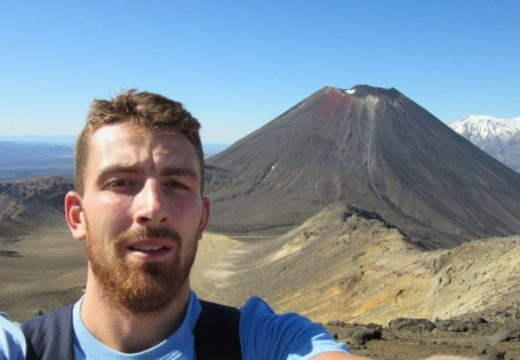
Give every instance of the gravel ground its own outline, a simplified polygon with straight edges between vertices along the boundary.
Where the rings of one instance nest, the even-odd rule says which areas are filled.
[[[351,346],[352,353],[369,357],[373,359],[390,360],[412,360],[422,359],[435,354],[468,356],[472,358],[486,360],[520,360],[520,311],[511,307],[510,309],[454,318],[447,320],[438,320],[434,322],[423,319],[400,318],[393,320],[386,326],[371,324],[350,324],[339,321],[331,322],[325,325],[335,337]]]

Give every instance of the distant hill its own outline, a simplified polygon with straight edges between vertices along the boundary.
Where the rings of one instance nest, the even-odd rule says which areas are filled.
[[[512,119],[506,119],[483,115],[470,115],[451,124],[450,127],[455,131],[489,154],[515,171],[520,172],[520,117]]]
[[[10,181],[0,181],[0,241],[11,241],[18,236],[29,232],[35,228],[45,228],[62,227],[64,222],[64,197],[67,192],[73,188],[72,180],[63,177],[51,176],[37,177],[20,180]]]
[[[74,175],[74,146],[72,139],[56,137],[11,137],[0,137],[0,180],[12,180],[38,176],[63,176],[72,178]],[[224,150],[229,145],[217,143],[203,144],[205,156],[212,156]]]
[[[28,143],[22,142],[0,141],[0,180],[17,179],[34,176],[51,175],[59,175],[69,177],[73,176],[73,145],[62,145],[50,143]]]
[[[327,86],[303,100],[278,117],[207,161],[207,191],[213,202],[212,229],[223,231],[283,231],[301,223],[330,203],[343,202],[378,213],[386,220],[397,227],[413,240],[429,248],[452,246],[468,240],[520,233],[520,176],[457,134],[427,111],[395,89],[385,89],[360,85],[346,90]]]

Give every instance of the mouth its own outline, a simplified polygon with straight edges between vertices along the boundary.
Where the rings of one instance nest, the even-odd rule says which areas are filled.
[[[154,246],[143,246],[139,247],[133,246],[128,246],[127,249],[129,249],[131,251],[137,251],[147,253],[152,253],[168,249],[164,247]]]
[[[129,244],[126,248],[128,254],[134,257],[147,260],[157,260],[165,256],[170,253],[173,249],[173,242],[165,240],[148,239],[139,241]]]

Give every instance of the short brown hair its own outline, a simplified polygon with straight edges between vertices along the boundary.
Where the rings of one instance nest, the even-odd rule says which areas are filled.
[[[89,111],[86,124],[80,134],[76,143],[75,162],[75,183],[76,191],[83,195],[84,187],[84,171],[88,157],[88,146],[92,134],[101,127],[119,122],[130,122],[148,128],[152,131],[162,133],[173,131],[185,135],[195,148],[199,159],[201,174],[201,194],[203,190],[204,176],[203,151],[199,133],[200,123],[178,102],[157,94],[146,92],[138,92],[134,88],[121,93],[110,100],[94,100]]]

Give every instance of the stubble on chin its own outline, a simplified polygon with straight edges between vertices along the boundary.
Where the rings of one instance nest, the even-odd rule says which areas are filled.
[[[91,269],[97,281],[102,287],[103,295],[107,301],[132,313],[147,313],[160,310],[167,306],[180,292],[187,280],[195,257],[198,242],[194,239],[182,240],[177,232],[165,228],[155,229],[148,228],[137,231],[128,231],[112,239],[97,239],[89,227],[87,221],[87,233],[86,250]],[[159,237],[172,239],[174,255],[171,262],[161,263],[142,261],[128,261],[127,256],[127,245],[132,242],[151,237]],[[186,249],[182,247],[191,247]]]

